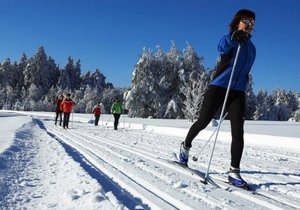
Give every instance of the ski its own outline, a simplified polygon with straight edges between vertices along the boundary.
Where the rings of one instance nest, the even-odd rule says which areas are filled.
[[[185,171],[193,177],[197,178],[201,183],[205,184],[209,184],[215,187],[221,188],[220,186],[211,179],[209,177],[206,181],[205,178],[205,173],[202,172],[198,170],[188,167],[188,165],[183,164],[176,160],[167,160],[167,162],[175,166],[180,169],[181,169]]]
[[[242,189],[247,191],[254,192],[256,191],[253,185],[248,183],[246,184],[248,185],[243,186],[239,186],[241,187],[231,184],[233,183],[231,183],[226,179],[218,176],[212,175],[212,178],[215,180],[222,182],[230,187],[232,187],[236,189]]]
[[[187,164],[183,164],[180,162],[176,153],[171,154],[174,158],[170,160],[167,160],[168,163],[178,166],[183,169],[190,173],[193,177],[197,176],[202,184],[209,184],[216,187],[221,188],[225,190],[230,191],[235,190],[233,189],[240,190],[238,189],[249,191],[253,193],[255,193],[256,192],[255,187],[252,186],[252,184],[247,184],[246,186],[240,187],[234,185],[230,183],[229,182],[228,180],[216,175],[211,175],[205,178],[205,173],[201,171],[194,169],[190,168]]]

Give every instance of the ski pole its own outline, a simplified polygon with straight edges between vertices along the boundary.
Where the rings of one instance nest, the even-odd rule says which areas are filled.
[[[126,130],[125,127],[125,121],[124,112],[122,116],[123,118],[123,122],[124,130]]]
[[[216,128],[214,131],[206,142],[202,148],[198,153],[197,156],[193,156],[193,161],[196,161],[194,162],[198,161],[198,159],[200,155],[206,146],[213,136],[217,130]],[[228,113],[226,113],[222,119],[223,120],[219,122],[219,124],[225,119]]]
[[[222,109],[218,126],[216,133],[215,139],[212,150],[210,158],[207,169],[204,180],[205,183],[207,183],[208,176],[211,163],[213,157],[214,149],[215,151],[215,146],[217,141],[218,135],[220,128],[221,124],[221,120],[222,120],[226,105],[229,93],[232,80],[233,76],[236,66],[237,61],[239,56],[241,46],[239,43],[237,50],[236,56],[235,57],[233,66],[230,77],[228,85],[226,92],[226,93],[223,104]]]
[[[73,125],[73,117],[74,113],[72,108],[72,114],[71,112],[72,116],[72,128],[74,128]]]

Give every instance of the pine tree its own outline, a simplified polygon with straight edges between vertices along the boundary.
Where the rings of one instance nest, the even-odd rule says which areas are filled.
[[[275,100],[275,113],[277,117],[277,120],[281,121],[285,121],[289,119],[292,115],[292,113],[296,111],[298,107],[298,104],[294,93],[290,91],[280,90],[278,89],[273,91],[273,96]]]
[[[267,91],[265,90],[260,90],[257,95],[256,99],[257,101],[257,105],[256,110],[254,113],[254,120],[277,120],[277,118],[275,114],[275,102],[273,97],[268,95]]]
[[[61,75],[58,82],[58,86],[63,89],[68,89],[72,90],[79,89],[81,85],[81,68],[80,59],[77,61],[75,65],[74,66],[74,61],[69,55],[68,60],[68,61],[66,65],[62,71],[61,70]]]
[[[249,79],[247,88],[245,93],[246,95],[246,99],[245,118],[246,120],[250,120],[254,119],[254,114],[256,110],[257,104],[256,97],[253,91],[253,83],[254,85],[253,79],[251,74],[249,74]]]
[[[208,75],[206,74],[205,69],[203,63],[203,58],[198,56],[192,46],[188,43],[186,50],[184,51],[184,55],[183,68],[180,75],[181,85],[181,96],[183,103],[182,111],[183,111],[185,117],[193,121],[193,119],[198,118],[200,108],[202,103],[203,97],[208,85],[209,79]]]
[[[49,70],[48,70],[50,74],[49,77],[50,88],[51,87],[56,86],[58,82],[60,76],[60,72],[59,67],[55,62],[54,59],[49,56],[48,60],[49,66]]]
[[[140,59],[136,65],[133,74],[132,82],[132,86],[131,90],[127,92],[126,97],[126,104],[125,106],[129,111],[128,115],[134,117],[147,117],[152,116],[156,117],[157,113],[156,112],[156,108],[152,107],[152,103],[156,104],[155,100],[158,95],[155,90],[157,81],[156,72],[158,72],[156,67],[157,67],[154,54],[150,51],[143,49],[143,53]]]

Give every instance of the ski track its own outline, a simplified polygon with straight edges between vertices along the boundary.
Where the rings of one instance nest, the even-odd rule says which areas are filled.
[[[27,209],[97,209],[103,208],[112,209],[122,209],[122,205],[112,202],[113,196],[105,193],[100,185],[94,180],[89,178],[85,172],[79,169],[79,165],[66,155],[64,149],[60,147],[58,142],[48,136],[38,125],[37,120],[31,122],[23,125],[16,133],[14,143],[10,148],[0,155],[0,173],[4,180],[0,180],[0,201],[1,199],[0,209],[5,210],[12,209],[16,210]],[[74,169],[75,173],[70,173],[70,168]],[[52,155],[47,155],[52,152]]]
[[[300,160],[299,152],[292,157],[284,154],[277,149],[275,154],[271,148],[245,147],[244,162],[244,168],[250,168],[254,171],[245,171],[243,176],[256,186],[258,195],[254,195],[250,192],[232,187],[224,183],[218,182],[225,189],[220,189],[210,185],[204,185],[199,182],[200,178],[163,160],[172,158],[173,149],[177,150],[182,139],[174,137],[163,136],[140,130],[122,130],[114,131],[111,127],[105,126],[96,127],[90,124],[74,123],[73,128],[67,131],[53,125],[53,121],[44,120],[45,130],[55,139],[66,144],[75,149],[78,154],[82,155],[87,162],[97,169],[99,176],[109,177],[114,185],[118,186],[120,191],[126,191],[137,204],[154,209],[203,209],[207,208],[222,209],[232,209],[232,207],[239,209],[299,209],[299,172],[285,165],[289,161],[299,166]],[[216,149],[210,175],[218,180],[226,170],[229,163],[229,143],[219,142]],[[191,162],[189,167],[204,170],[208,163],[204,159],[208,160],[206,150],[210,151],[210,145],[208,145],[197,162]],[[274,172],[265,172],[259,165],[262,159],[268,161],[262,165],[276,165]],[[224,198],[217,193],[225,190],[229,191]],[[194,148],[199,148],[203,142],[195,142]],[[276,194],[280,194],[285,199],[280,199]],[[163,139],[164,143],[160,144],[159,138]],[[137,198],[143,203],[138,203]]]

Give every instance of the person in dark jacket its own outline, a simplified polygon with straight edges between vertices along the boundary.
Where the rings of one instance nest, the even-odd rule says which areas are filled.
[[[93,107],[92,112],[94,114],[95,118],[95,126],[98,126],[99,119],[101,114],[101,111],[100,102],[96,102],[98,103]]]
[[[239,44],[241,46],[240,51],[234,72],[226,105],[226,110],[227,110],[231,125],[232,140],[231,145],[231,165],[228,177],[229,182],[237,186],[242,187],[247,185],[240,175],[240,165],[244,144],[244,129],[245,103],[245,91],[247,86],[249,73],[256,56],[256,50],[254,45],[251,40],[251,33],[253,29],[255,21],[255,13],[249,10],[244,9],[237,12],[229,26],[229,34],[228,34],[221,38],[218,47],[220,53],[221,59],[216,68],[214,77],[209,86],[204,96],[202,105],[200,111],[199,117],[195,123],[191,126],[184,142],[182,142],[180,146],[179,159],[182,164],[187,164],[188,162],[189,151],[192,146],[192,141],[198,134],[202,130],[206,127],[223,104],[230,77]]]
[[[56,110],[55,125],[57,125],[57,121],[59,117],[59,125],[62,126],[62,111],[60,106],[62,101],[63,101],[64,98],[63,95],[59,95],[56,99],[54,103],[56,106]]]
[[[61,110],[62,110],[64,114],[63,121],[63,127],[64,129],[68,129],[69,127],[69,121],[70,115],[72,111],[73,107],[75,104],[71,98],[70,99],[71,95],[69,93],[65,96],[67,97],[62,101],[61,106]]]

